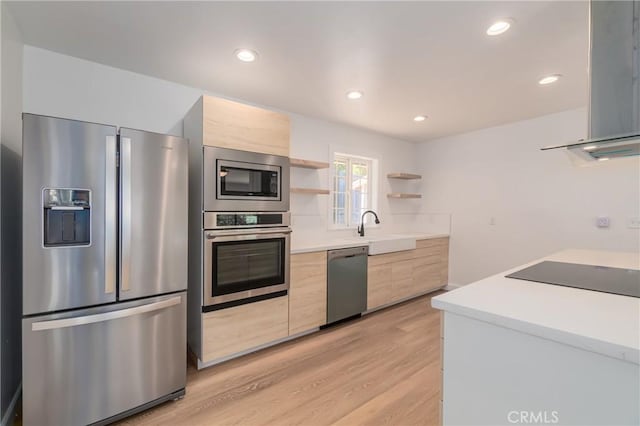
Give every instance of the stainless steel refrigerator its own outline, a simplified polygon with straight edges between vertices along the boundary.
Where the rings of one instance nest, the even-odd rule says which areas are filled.
[[[183,395],[186,381],[186,315],[188,207],[188,145],[186,140],[176,137],[71,120],[23,114],[23,417],[25,425],[83,425],[95,423],[108,423],[154,405]]]

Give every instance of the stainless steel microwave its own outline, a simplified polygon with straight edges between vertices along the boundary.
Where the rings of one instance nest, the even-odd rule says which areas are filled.
[[[286,157],[212,147],[204,147],[203,181],[204,211],[232,211],[236,212],[249,211],[259,212],[266,211],[275,211],[284,212],[289,210],[289,159]]]

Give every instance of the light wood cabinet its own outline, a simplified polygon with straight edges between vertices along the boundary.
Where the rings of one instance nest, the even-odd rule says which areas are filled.
[[[287,115],[277,112],[211,96],[203,96],[189,114],[201,114],[202,135],[201,139],[203,145],[254,152],[283,156],[288,157],[290,148],[290,121]]]
[[[392,301],[395,301],[406,298],[416,293],[413,288],[413,260],[407,255],[408,259],[396,262],[392,264],[392,278],[391,282],[392,294]]]
[[[443,287],[447,284],[448,264],[448,238],[444,237],[435,239],[421,240],[416,241],[416,249],[412,250],[373,256],[368,257],[368,292],[367,309],[373,309],[403,299]]]
[[[372,309],[390,302],[392,298],[392,290],[391,286],[392,278],[392,268],[391,264],[372,265],[370,262],[368,266],[367,295],[367,309]],[[370,261],[373,257],[369,257]]]
[[[326,162],[321,162],[312,160],[308,160],[295,158],[290,158],[290,163],[291,167],[303,168],[308,169],[326,169],[330,168],[330,163]]]
[[[438,238],[419,240],[416,241],[416,249],[427,248],[431,248],[435,247],[442,248],[446,246],[448,247],[449,241],[449,237],[441,237],[443,238]]]
[[[203,339],[202,344],[202,362],[208,362],[256,347],[288,336],[289,296],[283,296],[275,298],[205,313],[202,316]]]
[[[289,298],[289,335],[294,335],[326,324],[327,300],[327,251],[296,254],[291,255],[291,268]]]
[[[413,277],[415,290],[419,292],[425,292],[445,286],[448,282],[448,239],[433,240],[437,243],[429,247],[425,247],[416,249],[417,255],[414,259]]]

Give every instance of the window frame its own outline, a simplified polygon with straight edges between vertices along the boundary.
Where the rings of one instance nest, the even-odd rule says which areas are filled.
[[[360,223],[359,217],[355,223],[352,219],[353,193],[351,189],[353,186],[353,161],[364,162],[367,166],[368,171],[367,176],[367,205],[366,209],[376,210],[378,201],[377,197],[378,187],[378,160],[374,158],[351,154],[340,151],[336,151],[331,154],[330,173],[330,199],[328,203],[328,228],[331,230],[339,230],[356,229]],[[346,178],[346,186],[349,190],[345,192],[346,201],[345,206],[345,224],[338,224],[334,222],[334,212],[336,208],[335,202],[336,198],[336,180],[337,176],[336,165],[336,160],[346,160],[348,172]],[[365,219],[365,224],[369,227],[378,227],[369,214]]]

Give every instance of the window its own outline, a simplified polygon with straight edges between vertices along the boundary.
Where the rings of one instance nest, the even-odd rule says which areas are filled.
[[[331,222],[334,228],[344,228],[357,226],[360,222],[361,216],[364,211],[370,209],[375,209],[375,191],[377,160],[368,158],[336,153],[334,157],[333,168],[333,181],[331,211]],[[370,221],[370,216],[365,219]]]

